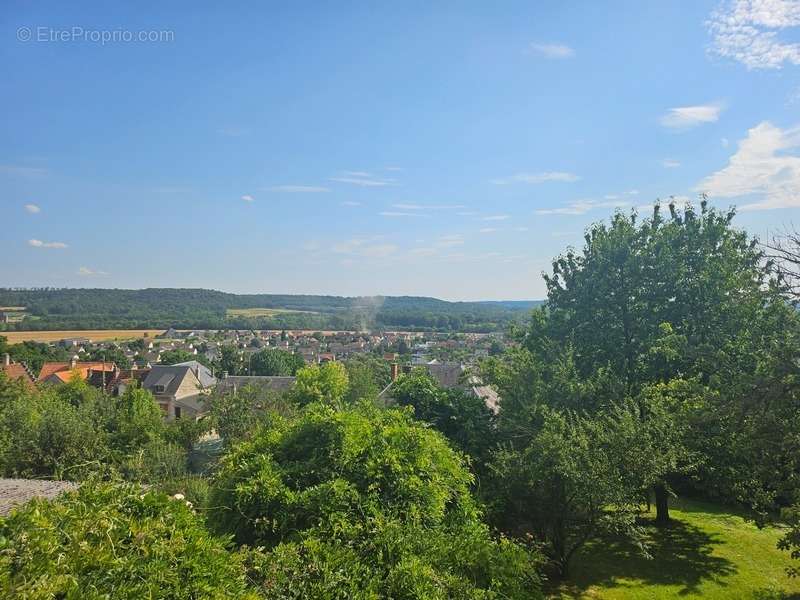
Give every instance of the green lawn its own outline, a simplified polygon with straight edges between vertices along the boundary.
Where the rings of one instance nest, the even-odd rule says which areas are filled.
[[[628,544],[617,541],[598,542],[586,547],[575,557],[569,582],[561,586],[550,597],[559,599],[572,598],[614,600],[702,599],[761,600],[800,600],[800,579],[789,579],[784,569],[790,563],[788,553],[777,550],[776,543],[782,532],[775,528],[760,529],[740,516],[712,504],[674,500],[671,512],[674,524],[666,529],[650,528],[653,560],[644,559]]]

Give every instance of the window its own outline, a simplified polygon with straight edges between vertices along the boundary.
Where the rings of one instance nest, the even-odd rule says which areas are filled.
[[[176,406],[174,409],[174,415],[176,419],[182,418],[181,417],[181,407]]]

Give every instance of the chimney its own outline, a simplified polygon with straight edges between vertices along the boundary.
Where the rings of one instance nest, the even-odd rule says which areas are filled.
[[[399,374],[399,367],[398,363],[391,363],[391,380],[394,381],[396,380]]]
[[[70,370],[73,370],[77,368],[77,361],[78,357],[77,356],[73,356],[70,361]]]
[[[3,361],[4,366],[9,366],[10,364],[10,357],[9,353],[5,353],[4,356],[4,363]]]

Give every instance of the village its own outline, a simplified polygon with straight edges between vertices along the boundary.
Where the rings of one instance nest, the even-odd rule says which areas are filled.
[[[134,385],[151,392],[167,420],[183,418],[200,419],[207,413],[207,397],[214,391],[221,393],[235,392],[245,386],[255,386],[282,394],[293,386],[296,368],[277,374],[262,374],[253,358],[273,350],[283,351],[281,356],[291,356],[297,367],[339,361],[345,362],[364,355],[388,363],[391,381],[381,393],[381,400],[389,400],[391,384],[398,376],[415,368],[423,369],[444,389],[460,388],[482,398],[491,410],[496,411],[499,405],[498,394],[477,377],[477,365],[480,360],[503,351],[505,343],[502,334],[458,333],[381,332],[241,330],[178,330],[170,327],[162,333],[129,340],[93,340],[87,337],[66,337],[46,344],[65,360],[44,361],[38,369],[21,361],[13,361],[6,352],[1,368],[12,379],[21,379],[30,387],[66,384],[79,379],[115,397]]]

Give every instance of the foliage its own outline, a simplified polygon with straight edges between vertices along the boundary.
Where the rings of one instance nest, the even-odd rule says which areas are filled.
[[[84,599],[99,598],[255,598],[255,594],[247,591],[244,575],[239,558],[226,550],[226,540],[208,535],[199,519],[184,501],[170,499],[162,493],[142,493],[137,486],[87,483],[77,491],[68,493],[54,501],[35,500],[0,521],[0,590],[5,597]]]
[[[430,424],[447,437],[455,447],[466,454],[476,463],[481,474],[491,451],[497,442],[494,415],[486,406],[483,399],[459,389],[444,390],[424,369],[417,369],[408,374],[404,374],[398,377],[391,389],[392,398],[400,405],[413,407],[416,418]]]
[[[347,403],[352,404],[364,399],[376,400],[380,392],[388,385],[391,380],[390,365],[380,357],[368,354],[358,354],[344,362],[347,371],[349,386],[346,398]]]
[[[36,318],[9,325],[0,325],[9,329],[137,329],[174,327],[180,329],[264,329],[363,330],[369,327],[377,327],[477,331],[493,331],[523,317],[535,302],[450,302],[424,297],[350,297],[263,294],[239,295],[200,289],[154,289],[132,290],[110,289],[0,289],[0,306],[25,306],[28,313]],[[229,315],[231,309],[283,309],[296,312],[277,312],[263,316]]]
[[[296,381],[291,393],[293,398],[298,404],[303,405],[318,402],[323,402],[330,405],[341,405],[348,390],[349,383],[347,370],[341,362],[330,361],[320,365],[310,365],[297,370]]]
[[[281,349],[272,349],[268,348],[260,351],[251,356],[249,364],[250,375],[269,376],[288,376],[295,375],[298,369],[304,366],[304,362],[303,357]]]
[[[274,415],[287,416],[293,413],[294,407],[290,400],[284,398],[276,392],[253,385],[247,385],[224,393],[216,392],[210,397],[210,412],[211,422],[227,446],[247,437],[256,427],[259,423],[268,421]]]
[[[32,392],[16,382],[10,382],[0,375],[0,396],[4,400],[0,406],[0,467],[5,477],[35,477],[80,478],[97,469],[110,452],[104,432],[98,430],[95,424],[95,404],[90,401],[75,405],[54,390]]]
[[[661,465],[673,464],[653,486],[662,522],[668,518],[667,491],[676,481],[685,484],[690,470],[695,491],[745,503],[764,512],[789,497],[798,485],[800,439],[797,433],[799,403],[796,350],[800,345],[800,320],[763,264],[763,256],[754,241],[730,225],[735,212],[720,213],[702,203],[699,212],[690,206],[681,212],[671,205],[669,218],[656,207],[651,217],[640,221],[636,215],[615,214],[610,223],[598,223],[589,227],[582,252],[570,250],[553,261],[553,272],[545,278],[548,290],[546,308],[536,312],[527,327],[515,336],[521,347],[486,363],[483,374],[500,388],[506,417],[499,427],[512,434],[516,418],[541,402],[563,409],[601,412],[627,399],[639,403],[641,428],[658,431],[647,423],[659,411],[645,409],[645,402],[671,405],[670,394],[650,394],[654,386],[675,381],[690,382],[699,390],[681,415],[682,436],[668,436],[669,428],[660,429],[665,436],[658,450],[667,454]],[[671,460],[692,455],[692,460]]]
[[[39,373],[44,362],[68,361],[70,356],[66,349],[58,346],[32,341],[27,341],[17,344],[8,345],[5,337],[0,336],[0,355],[8,353],[11,359],[16,362],[23,363],[35,374]]]
[[[522,449],[504,448],[496,453],[492,467],[497,476],[496,519],[504,528],[521,533],[532,532],[535,538],[545,542],[547,551],[561,576],[566,575],[572,555],[588,541],[602,532],[614,532],[636,540],[641,534],[635,523],[636,511],[642,499],[641,490],[651,469],[646,450],[638,449],[632,456],[624,418],[612,414],[603,418],[589,418],[543,409],[540,427]]]
[[[367,405],[341,410],[319,404],[310,406],[295,418],[277,421],[237,447],[223,459],[212,493],[210,521],[242,542],[265,546],[268,554],[252,558],[253,577],[259,578],[268,597],[402,597],[407,598],[486,597],[536,597],[535,557],[509,541],[493,542],[468,491],[471,478],[459,458],[438,434],[414,422],[407,411],[381,410]]]
[[[96,361],[103,361],[108,363],[112,363],[117,367],[121,369],[127,369],[131,367],[131,362],[120,347],[113,347],[92,348],[89,352],[85,359],[85,360]]]
[[[159,364],[166,365],[173,365],[190,361],[203,359],[203,357],[194,354],[186,350],[179,348],[168,350],[161,353],[160,356]]]

